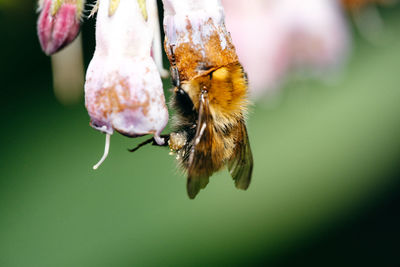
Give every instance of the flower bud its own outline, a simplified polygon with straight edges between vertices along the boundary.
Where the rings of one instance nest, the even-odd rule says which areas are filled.
[[[38,19],[37,28],[40,43],[43,51],[48,55],[54,54],[72,42],[78,35],[80,28],[80,20],[82,13],[84,4],[84,0],[43,0],[39,2],[39,8],[40,14]]]

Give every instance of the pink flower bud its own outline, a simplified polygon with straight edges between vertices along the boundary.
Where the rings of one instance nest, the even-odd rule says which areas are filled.
[[[38,34],[40,43],[43,51],[48,55],[54,54],[72,42],[78,35],[80,28],[80,17],[82,10],[84,1],[75,1],[71,0],[67,1],[62,1],[61,5],[57,7],[56,1],[48,0],[44,0],[39,7],[40,13],[38,20],[37,27]]]
[[[153,133],[156,142],[161,145],[165,142],[160,136],[168,121],[168,114],[160,75],[150,53],[154,36],[155,18],[151,15],[155,12],[148,12],[147,21],[142,13],[137,1],[129,0],[120,0],[114,13],[110,14],[109,9],[110,1],[101,1],[98,10],[96,29],[96,49],[87,71],[85,89],[85,100],[87,109],[91,118],[91,126],[100,131],[107,134],[106,149],[105,154],[99,163],[103,161],[108,152],[109,137],[115,130],[129,137],[135,137]],[[147,8],[151,11],[156,8],[155,1],[147,1]],[[99,164],[94,166],[95,170]]]

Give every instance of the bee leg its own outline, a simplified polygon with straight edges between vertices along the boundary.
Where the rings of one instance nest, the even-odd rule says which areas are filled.
[[[155,137],[150,138],[139,144],[136,147],[132,149],[128,149],[129,152],[134,152],[143,146],[144,146],[148,144],[152,143],[153,146],[168,146],[168,140],[170,139],[170,135],[162,135],[159,137],[164,138],[165,141],[164,144],[160,145],[158,144],[154,138]]]

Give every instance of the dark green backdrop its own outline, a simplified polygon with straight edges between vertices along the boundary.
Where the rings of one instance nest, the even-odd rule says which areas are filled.
[[[40,50],[36,36],[34,4],[6,4],[6,0],[0,6],[1,129],[0,136],[0,266],[119,266],[242,265],[266,263],[279,265],[300,262],[318,266],[374,263],[383,266],[394,266],[400,262],[396,255],[396,243],[399,237],[397,210],[399,205],[400,114],[400,12],[395,9],[384,11],[386,42],[380,46],[375,46],[356,36],[352,57],[341,81],[330,85],[310,81],[290,82],[274,105],[270,103],[256,103],[249,117],[248,125],[255,163],[253,182],[247,192],[236,190],[226,170],[213,176],[208,186],[194,201],[187,198],[184,179],[167,150],[148,146],[132,155],[125,150],[144,139],[129,139],[116,134],[112,138],[110,156],[97,172],[90,169],[103,152],[104,136],[88,126],[89,119],[83,103],[68,107],[60,105],[53,95],[50,61]],[[93,20],[84,25],[85,63],[89,63],[93,50]],[[169,88],[169,81],[165,81],[165,88]]]

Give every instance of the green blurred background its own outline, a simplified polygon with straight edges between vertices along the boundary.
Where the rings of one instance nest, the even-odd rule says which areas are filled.
[[[149,146],[131,154],[126,151],[144,139],[130,139],[117,134],[112,137],[110,156],[97,172],[90,169],[103,153],[104,136],[88,126],[89,119],[83,103],[66,107],[60,104],[53,95],[50,59],[42,53],[36,35],[35,1],[0,1],[0,57],[2,130],[0,134],[0,266],[220,266],[224,265],[317,266],[400,266],[399,250],[400,230],[399,206],[400,202],[400,8],[383,10],[387,40],[379,46],[373,45],[358,36],[356,30],[352,57],[341,82],[329,85],[313,81],[289,82],[280,95],[278,103],[264,102],[255,104],[247,121],[255,162],[252,185],[246,192],[236,190],[226,170],[213,176],[208,186],[194,201],[188,199],[185,189],[185,177],[177,170],[174,159],[167,150]],[[84,23],[83,32],[85,65],[90,61],[94,47],[94,19]],[[165,88],[170,88],[170,82],[165,80]]]

